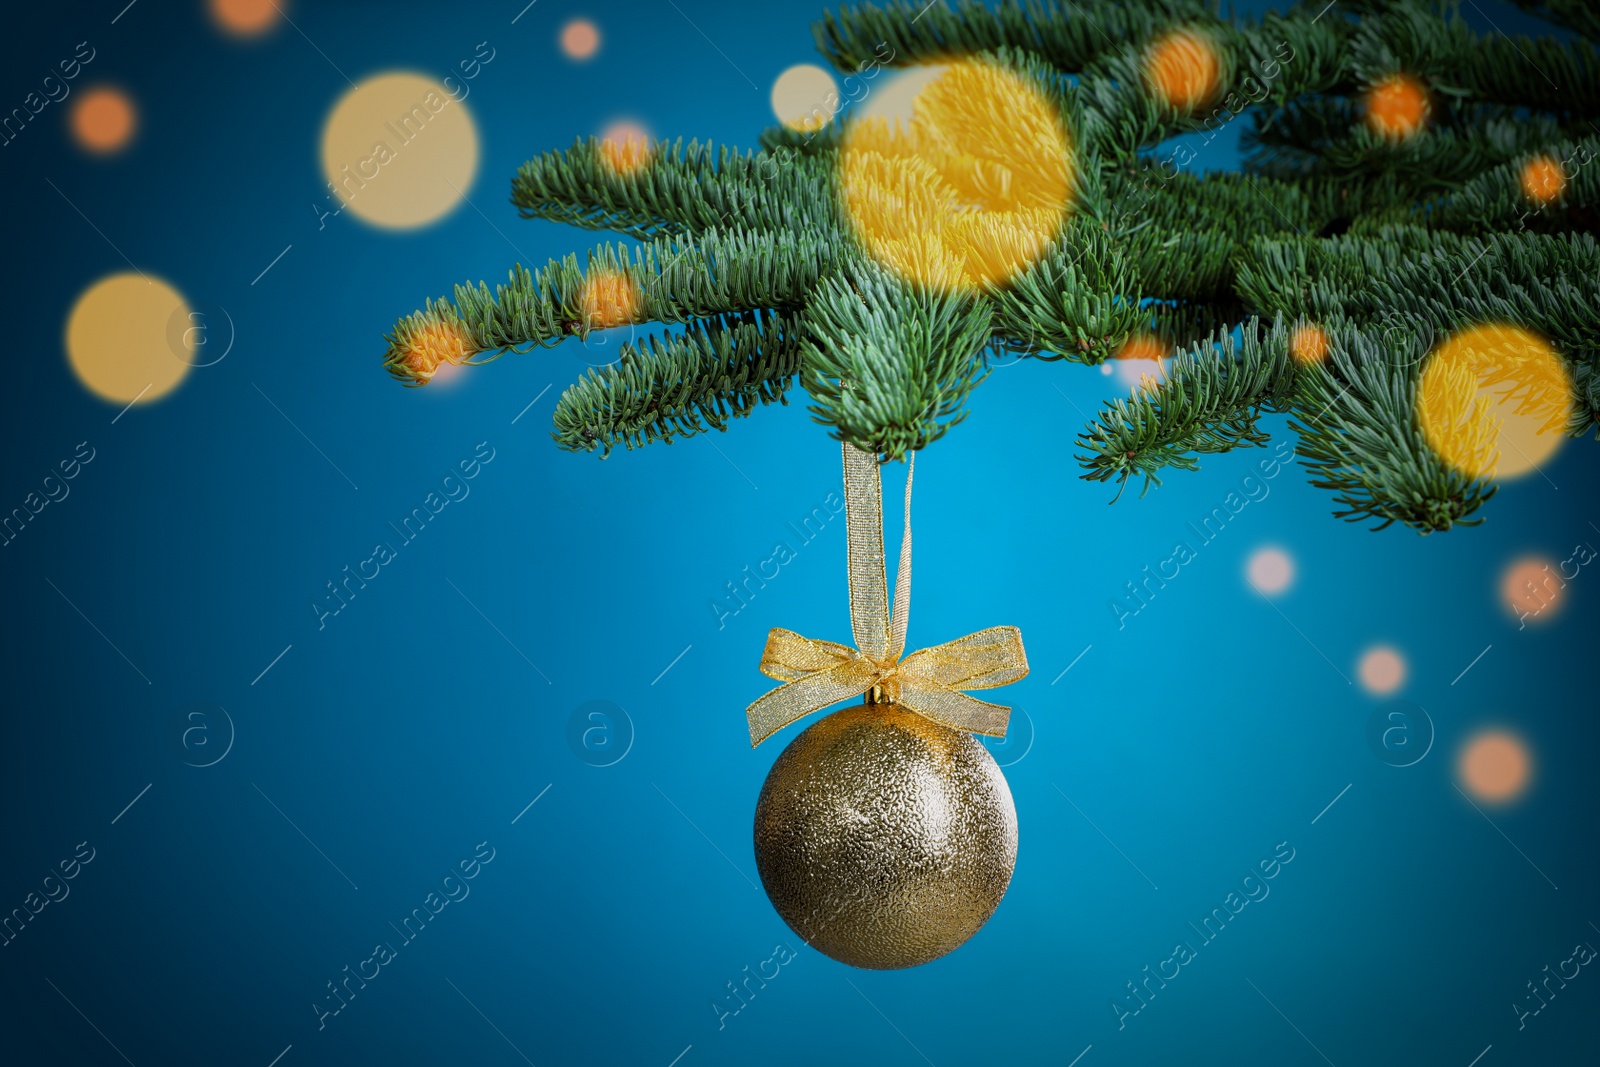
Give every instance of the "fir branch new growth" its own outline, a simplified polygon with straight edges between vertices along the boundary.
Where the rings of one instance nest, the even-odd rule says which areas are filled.
[[[1494,472],[1446,460],[1418,418],[1422,373],[1442,340],[1485,322],[1529,330],[1556,349],[1573,393],[1564,431],[1575,438],[1600,429],[1600,291],[1600,19],[1585,0],[1514,0],[1563,32],[1537,39],[1471,30],[1454,4],[1401,0],[1314,1],[1252,21],[1224,18],[1200,0],[1091,0],[1066,6],[1015,0],[843,7],[815,26],[821,53],[847,75],[970,57],[1029,85],[1059,116],[1070,158],[962,157],[954,166],[980,196],[1066,163],[1071,206],[1045,243],[1030,243],[1007,214],[967,228],[938,249],[908,238],[890,263],[861,231],[846,180],[850,119],[766,131],[755,152],[680,140],[643,149],[586,139],[523,164],[511,186],[519,213],[634,238],[534,270],[517,265],[503,285],[462,285],[395,324],[384,365],[407,385],[424,385],[442,363],[480,362],[614,326],[655,322],[681,330],[622,345],[619,359],[567,388],[556,409],[554,438],[563,449],[609,452],[720,429],[804,384],[814,419],[859,448],[896,460],[951,431],[992,359],[1005,354],[1096,365],[1153,336],[1175,354],[1165,377],[1105,405],[1076,441],[1085,479],[1151,487],[1165,468],[1196,469],[1202,456],[1268,441],[1261,416],[1284,413],[1315,485],[1333,492],[1339,517],[1434,532],[1469,523],[1495,489]],[[1248,113],[1243,171],[1194,175],[1183,133],[1210,136]],[[1152,84],[1150,55],[1172,43],[1207,79],[1180,70],[1176,90]]]

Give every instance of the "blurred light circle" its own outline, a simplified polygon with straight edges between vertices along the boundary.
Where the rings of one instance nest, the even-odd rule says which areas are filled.
[[[1165,379],[1166,363],[1161,360],[1123,359],[1117,361],[1112,370],[1118,382],[1128,386],[1144,386],[1148,383],[1158,383]]]
[[[1407,672],[1405,661],[1397,651],[1387,646],[1378,646],[1365,651],[1358,664],[1358,673],[1362,686],[1375,695],[1387,695],[1399,689],[1404,683]]]
[[[1471,737],[1463,748],[1458,761],[1457,772],[1464,789],[1479,799],[1494,803],[1508,802],[1517,798],[1524,792],[1531,778],[1532,760],[1528,748],[1520,739],[1505,731],[1488,729]]]
[[[1247,577],[1253,587],[1264,594],[1276,594],[1285,591],[1291,584],[1295,575],[1294,563],[1285,551],[1276,547],[1265,547],[1252,554],[1247,563]]]
[[[839,108],[837,86],[830,72],[815,64],[798,64],[785,69],[774,82],[770,96],[771,106],[778,120],[792,129],[808,131],[827,125]]]
[[[594,23],[586,19],[572,19],[562,27],[559,40],[562,52],[572,59],[587,60],[597,54],[601,43],[601,35]]]
[[[175,342],[169,333],[169,323],[189,317],[188,304],[178,291],[163,281],[134,272],[120,272],[100,280],[80,294],[67,319],[65,342],[69,363],[82,384],[100,398],[121,405],[152,402],[174,389],[184,378],[194,360],[194,336],[179,333]]]
[[[137,113],[131,99],[121,90],[105,86],[97,86],[81,92],[70,113],[70,127],[74,138],[80,146],[93,153],[103,155],[113,154],[126,147],[136,133],[138,122]]]
[[[1130,386],[1143,386],[1147,381],[1158,383],[1165,379],[1166,359],[1171,353],[1171,347],[1156,334],[1142,331],[1131,334],[1112,357],[1112,365],[1102,364],[1105,373],[1114,373],[1120,383]]]
[[[1396,73],[1383,78],[1368,90],[1365,101],[1366,120],[1369,128],[1381,137],[1395,141],[1408,139],[1418,133],[1426,123],[1431,113],[1431,101],[1426,87],[1417,79],[1404,73]]]
[[[1547,342],[1527,330],[1508,325],[1482,324],[1452,334],[1429,355],[1417,392],[1417,417],[1429,446],[1451,467],[1476,479],[1515,478],[1535,470],[1561,447],[1574,401],[1571,385],[1563,360]]]
[[[894,123],[866,112],[849,123],[836,158],[838,188],[843,211],[866,252],[901,278],[936,289],[967,290],[1005,280],[1028,267],[1052,247],[1064,221],[1075,189],[1068,132],[1054,104],[1034,81],[995,62],[966,57],[949,64],[917,93],[910,123]]]
[[[875,118],[883,120],[892,126],[897,120],[904,125],[912,120],[916,98],[927,86],[939,78],[946,69],[945,64],[930,64],[888,73],[878,74],[858,112],[859,118]]]
[[[1299,364],[1306,365],[1320,363],[1326,358],[1329,350],[1329,342],[1325,331],[1315,324],[1303,324],[1295,329],[1291,337],[1290,346],[1291,355]]]
[[[1222,64],[1217,46],[1207,33],[1193,29],[1180,29],[1164,35],[1149,46],[1144,59],[1144,75],[1149,89],[1172,108],[1183,111],[1193,111],[1208,105],[1220,92]]]
[[[477,352],[476,341],[465,325],[456,320],[438,320],[411,330],[406,338],[404,363],[411,377],[420,384],[430,384],[443,368],[451,368],[446,377],[447,382],[454,372]]]
[[[438,220],[457,206],[475,177],[479,152],[477,129],[467,108],[434,79],[405,71],[371,76],[341,96],[327,119],[320,144],[323,172],[338,196],[354,214],[380,227],[399,229],[416,228]]]
[[[213,20],[220,28],[233,35],[241,37],[259,36],[275,28],[280,15],[285,14],[290,0],[209,0],[208,5]]]
[[[582,328],[589,330],[607,329],[634,322],[640,310],[642,295],[637,284],[627,272],[614,270],[608,271],[598,270],[591,273],[584,281],[581,300]]]
[[[1149,362],[1158,361],[1170,354],[1171,347],[1158,336],[1149,332],[1136,332],[1128,337],[1112,358],[1118,360],[1141,361]]]
[[[612,169],[620,174],[630,174],[640,169],[648,163],[651,153],[652,136],[646,128],[633,120],[621,119],[611,123],[602,130],[600,137],[602,157]]]
[[[1525,197],[1542,207],[1548,205],[1561,197],[1567,185],[1567,179],[1560,161],[1549,155],[1539,155],[1525,164],[1520,175],[1520,185]]]
[[[1547,621],[1558,614],[1564,598],[1564,583],[1557,577],[1555,561],[1538,557],[1526,557],[1513,562],[1502,575],[1500,587],[1502,602],[1512,614],[1520,619]]]
[[[436,367],[433,374],[427,383],[434,388],[447,387],[460,380],[463,375],[465,367],[464,363],[445,360],[440,362]]]

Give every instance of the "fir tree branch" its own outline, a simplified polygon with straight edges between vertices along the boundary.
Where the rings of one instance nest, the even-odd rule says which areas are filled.
[[[757,153],[681,140],[636,153],[586,140],[528,161],[512,184],[522,215],[615,231],[646,242],[640,249],[605,246],[532,272],[518,266],[503,286],[462,286],[395,325],[385,365],[408,385],[426,382],[438,368],[633,322],[689,323],[678,336],[625,345],[619,362],[574,384],[558,404],[555,439],[566,449],[608,451],[709,431],[774,400],[801,374],[815,419],[860,448],[899,459],[958,424],[992,349],[1097,364],[1145,329],[1180,347],[1166,379],[1109,404],[1078,438],[1087,480],[1158,483],[1161,468],[1195,469],[1202,455],[1266,441],[1262,413],[1290,411],[1316,485],[1335,494],[1341,518],[1434,531],[1472,522],[1494,485],[1454,472],[1423,440],[1414,407],[1422,365],[1439,342],[1467,326],[1504,324],[1539,332],[1559,350],[1573,385],[1572,435],[1600,425],[1600,166],[1600,60],[1593,7],[1578,0],[1516,0],[1590,38],[1582,42],[1476,33],[1445,0],[1343,0],[1332,14],[1324,0],[1307,0],[1254,22],[1220,17],[1210,0],[1086,0],[1076,3],[897,0],[830,13],[815,29],[820,50],[858,87],[879,68],[985,57],[1036,84],[1070,136],[1072,217],[1046,255],[1001,281],[1002,261],[969,292],[910,282],[870,259],[843,216],[837,183],[845,124],[835,115],[813,130],[768,129]],[[1158,92],[1146,67],[1151,49],[1177,30],[1208,43],[1218,71],[1209,100],[1192,110]],[[936,153],[962,212],[1028,174],[1036,161],[957,149],[958,111]],[[1396,73],[1420,80],[1430,96],[1426,122],[1410,137],[1379,135],[1365,121],[1368,89]],[[1250,110],[1244,174],[1185,174],[1194,139],[1209,139]],[[1029,261],[1004,220],[989,230],[997,256]],[[948,264],[927,252],[946,271],[979,270],[970,245]],[[917,240],[893,242],[900,266],[915,274]],[[885,185],[880,209],[888,218],[908,189]],[[1152,147],[1189,133],[1164,160]]]
[[[1508,117],[1491,109],[1462,113],[1439,110],[1419,134],[1397,142],[1367,128],[1359,100],[1325,97],[1300,100],[1269,116],[1260,117],[1241,139],[1247,170],[1289,182],[1319,177],[1335,180],[1351,190],[1349,212],[1370,211],[1390,204],[1409,205],[1418,198],[1446,192],[1469,178],[1562,138],[1562,126],[1551,116]]]
[[[1094,366],[1115,354],[1131,334],[1150,318],[1133,295],[1141,291],[1137,276],[1122,249],[1123,242],[1092,218],[1080,216],[1069,225],[1049,252],[1007,284],[993,287],[989,294],[994,306],[994,344],[1001,349],[1045,359],[1066,359]]]
[[[1233,299],[1235,262],[1249,236],[1313,230],[1320,219],[1314,206],[1295,186],[1272,179],[1236,173],[1212,173],[1202,177],[1160,164],[1145,164],[1131,172],[1111,172],[1105,177],[1107,196],[1115,205],[1113,231],[1120,235],[1139,281],[1138,295],[1160,299],[1210,302]]]
[[[754,311],[739,315],[721,316],[693,323],[675,337],[650,337],[642,347],[625,341],[616,364],[591,371],[563,393],[554,413],[554,439],[562,448],[573,451],[601,450],[603,458],[619,443],[628,450],[656,440],[667,442],[712,430],[725,431],[728,420],[748,415],[757,405],[788,402],[784,395],[801,367],[801,337],[793,313]]]
[[[943,0],[928,5],[898,0],[886,6],[871,4],[843,7],[829,12],[813,27],[818,49],[839,71],[850,71],[878,59],[889,49],[896,67],[942,62],[956,56],[1011,47],[1031,52],[1063,72],[1078,73],[1103,52],[1129,48],[1178,23],[1216,23],[1215,11],[1203,0],[1151,0],[1143,4],[1127,4],[1109,0],[1084,0],[1063,6],[1035,0],[1005,0],[992,11],[976,0],[959,0],[953,8]]]
[[[964,403],[972,388],[987,374],[979,357],[992,332],[991,309],[983,299],[957,292],[941,292],[901,280],[866,260],[844,274],[826,279],[813,294],[803,317],[809,338],[805,348],[804,379],[814,402],[810,408],[816,421],[833,428],[833,437],[896,461],[936,440],[965,417]]]
[[[668,235],[744,228],[764,232],[820,232],[837,226],[831,203],[831,169],[826,162],[796,151],[750,153],[694,141],[659,142],[641,164],[618,167],[606,146],[593,138],[581,139],[565,152],[547,152],[524,163],[513,180],[512,201],[524,218],[539,218],[597,229],[611,229],[643,240]]]
[[[1561,140],[1478,174],[1453,191],[1418,207],[1417,219],[1433,226],[1477,233],[1507,229],[1558,232],[1568,230],[1600,231],[1600,165],[1600,136],[1574,140]],[[1560,175],[1560,191],[1547,199],[1530,196],[1523,183],[1529,167],[1541,162],[1554,163]]]
[[[1600,8],[1596,8],[1591,0],[1511,0],[1518,7],[1531,12],[1556,24],[1562,26],[1591,41],[1600,41]]]
[[[1220,333],[1228,333],[1237,324],[1248,318],[1247,309],[1237,300],[1230,297],[1211,301],[1151,302],[1144,309],[1149,319],[1148,329],[1171,350],[1180,351],[1200,345]]]
[[[1478,100],[1592,117],[1600,114],[1600,49],[1588,41],[1561,42],[1550,38],[1533,39],[1521,35],[1515,37],[1493,36],[1477,41],[1470,55],[1453,74],[1452,82]]]
[[[1310,471],[1312,486],[1332,491],[1340,508],[1334,515],[1352,522],[1375,520],[1380,530],[1398,521],[1424,534],[1483,521],[1469,517],[1497,491],[1493,484],[1462,473],[1445,462],[1429,447],[1416,418],[1417,375],[1413,369],[1421,362],[1422,349],[1415,339],[1387,332],[1378,336],[1346,328],[1331,332],[1328,359],[1300,372],[1290,427],[1301,436],[1297,451]]]
[[[579,268],[575,255],[533,273],[518,265],[492,293],[485,284],[456,286],[453,300],[429,300],[424,309],[401,319],[390,335],[385,367],[406,384],[425,384],[441,360],[463,363],[482,353],[496,353],[550,345],[570,336],[586,337],[592,330],[646,322],[678,323],[725,313],[800,306],[808,290],[850,250],[823,236],[771,235],[709,231],[693,243],[685,239],[662,239],[632,250],[602,245],[590,254],[587,272]],[[451,339],[450,351],[441,358],[438,341],[441,335]]]
[[[1206,344],[1197,345],[1174,358],[1163,381],[1140,386],[1129,398],[1111,401],[1079,436],[1077,444],[1089,454],[1079,456],[1087,480],[1106,481],[1115,478],[1122,486],[1136,474],[1145,478],[1141,496],[1153,485],[1161,484],[1158,472],[1167,466],[1191,471],[1200,467],[1196,455],[1228,451],[1243,444],[1262,445],[1269,437],[1257,427],[1261,413],[1287,410],[1295,385],[1296,365],[1289,353],[1290,327],[1280,324],[1264,330],[1254,318],[1244,325],[1241,344],[1224,332]]]
[[[1365,284],[1341,294],[1341,311],[1354,321],[1403,326],[1431,342],[1465,326],[1488,322],[1504,323],[1535,331],[1564,351],[1585,351],[1600,348],[1600,244],[1588,235],[1497,234],[1479,238],[1440,234],[1434,250],[1403,256],[1377,242],[1366,242],[1363,251],[1378,258]],[[1348,244],[1361,248],[1361,239],[1349,239]]]
[[[1332,324],[1343,321],[1424,335],[1430,342],[1466,325],[1496,321],[1540,332],[1566,352],[1600,348],[1600,245],[1590,235],[1511,233],[1472,236],[1412,227],[1382,227],[1375,236],[1350,235],[1326,240],[1296,239],[1255,241],[1239,268],[1239,291],[1248,304],[1263,312]]]

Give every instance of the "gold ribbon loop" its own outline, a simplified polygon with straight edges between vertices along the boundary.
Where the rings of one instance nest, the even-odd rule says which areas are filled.
[[[938,688],[960,690],[993,688],[1021,680],[1028,672],[1020,631],[1015,627],[1003,626],[986,629],[938,646],[912,653],[899,664],[898,672],[903,684],[920,683]]]
[[[998,737],[1005,736],[1010,708],[977,700],[959,691],[1003,686],[1027,676],[1028,667],[1019,629],[1009,626],[993,627],[901,657],[905,642],[911,587],[911,472],[907,477],[905,526],[892,611],[886,590],[886,567],[882,533],[881,481],[876,458],[845,443],[843,449],[849,547],[849,576],[852,628],[857,647],[812,639],[783,628],[771,629],[760,665],[762,672],[785,683],[763,695],[746,709],[753,747],[799,718],[878,687],[881,698],[953,729]]]
[[[891,648],[889,603],[887,596],[882,529],[881,478],[875,457],[845,443],[843,451],[845,493],[847,508],[849,583],[852,629],[856,644],[862,655],[874,660],[898,658],[899,651]]]

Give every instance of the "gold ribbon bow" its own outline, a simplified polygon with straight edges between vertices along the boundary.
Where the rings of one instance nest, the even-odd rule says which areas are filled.
[[[902,657],[907,627],[911,586],[911,532],[910,513],[913,465],[906,482],[905,521],[892,613],[887,599],[880,475],[876,457],[845,443],[843,447],[852,631],[857,647],[810,639],[781,627],[771,629],[760,665],[761,672],[786,683],[768,692],[746,708],[753,747],[793,721],[845,699],[871,692],[870,702],[895,704],[953,729],[997,737],[1004,737],[1011,708],[978,700],[959,691],[999,687],[1026,677],[1028,669],[1020,632],[1015,626],[993,627]]]

